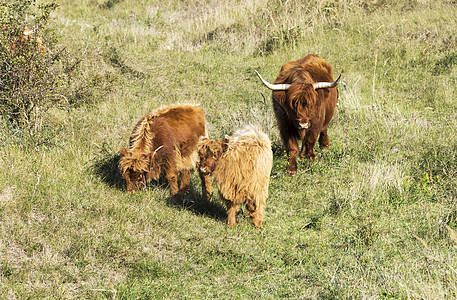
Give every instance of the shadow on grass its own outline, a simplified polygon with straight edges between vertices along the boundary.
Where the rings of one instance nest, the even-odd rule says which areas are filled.
[[[166,201],[169,206],[187,210],[197,215],[205,216],[221,221],[225,221],[226,217],[226,212],[225,208],[221,202],[218,198],[217,191],[213,194],[210,200],[205,200],[201,193],[197,191],[195,187],[191,184],[185,196],[181,197],[168,197]]]
[[[218,197],[217,192],[216,192],[209,201],[203,198],[202,195],[192,183],[191,183],[185,197],[170,197],[166,198],[166,202],[169,206],[187,210],[199,215],[207,216],[219,220],[226,220],[226,214],[224,206],[218,199],[213,199]],[[119,154],[111,154],[105,153],[103,157],[95,161],[89,168],[89,172],[96,175],[105,184],[119,190],[125,190],[125,185],[118,167],[120,156]],[[168,183],[162,175],[157,181],[153,180],[146,185],[150,187],[164,189],[169,189]]]
[[[111,187],[121,190],[124,188],[124,183],[118,167],[120,156],[119,154],[106,154],[101,158],[97,159],[89,168],[89,172],[94,174],[101,179],[101,181]]]

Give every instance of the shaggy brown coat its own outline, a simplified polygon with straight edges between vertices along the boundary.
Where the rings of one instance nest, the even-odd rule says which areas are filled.
[[[200,159],[200,172],[212,176],[218,188],[220,196],[224,201],[227,208],[227,224],[231,226],[236,226],[236,213],[241,203],[244,203],[252,222],[256,228],[262,227],[263,221],[263,214],[268,194],[268,187],[273,157],[271,147],[271,143],[268,136],[252,125],[248,125],[244,129],[236,131],[232,136],[219,140],[211,140],[207,138],[201,138],[197,146]],[[209,185],[205,188],[207,192],[206,197],[209,197]]]
[[[314,148],[315,143],[319,136],[319,144],[320,148],[328,148],[331,143],[327,134],[327,128],[334,114],[338,97],[338,91],[336,87],[328,88],[323,88],[318,86],[320,82],[326,84],[334,81],[331,66],[324,60],[317,55],[308,55],[302,59],[284,63],[278,76],[275,81],[275,84],[285,84],[288,86],[286,90],[276,90],[272,92],[273,108],[280,132],[281,138],[289,158],[289,163],[287,169],[288,175],[295,176],[297,171],[298,140],[302,140],[302,145],[300,155],[302,157],[306,156],[310,161],[314,161],[315,157]]]
[[[130,139],[130,149],[122,148],[120,152],[121,156],[119,163],[120,170],[123,178],[126,182],[126,189],[130,192],[134,193],[152,179],[157,180],[163,172],[169,184],[172,196],[184,194],[188,188],[190,177],[190,172],[196,165],[198,161],[197,144],[201,136],[206,136],[206,123],[203,111],[198,105],[186,105],[163,107],[142,117],[133,129]],[[178,188],[178,178],[180,172],[180,184]]]

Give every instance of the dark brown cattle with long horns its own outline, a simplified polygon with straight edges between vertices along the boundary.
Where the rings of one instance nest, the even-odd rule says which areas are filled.
[[[287,168],[287,174],[295,177],[297,170],[298,140],[302,140],[302,147],[300,153],[301,157],[306,156],[311,162],[315,159],[314,146],[319,136],[319,147],[328,149],[330,142],[327,132],[328,126],[334,114],[337,102],[338,94],[336,87],[341,77],[334,81],[331,66],[324,60],[317,55],[310,54],[299,60],[284,63],[278,76],[273,84],[267,82],[256,72],[264,84],[272,91],[273,107],[284,146],[289,157],[289,164]]]
[[[120,152],[121,156],[119,163],[119,167],[123,178],[126,182],[126,189],[130,192],[134,193],[152,179],[157,180],[163,172],[169,184],[172,196],[185,194],[189,184],[191,170],[196,167],[198,160],[197,144],[201,136],[207,136],[205,116],[202,109],[197,105],[189,105],[185,104],[163,107],[142,117],[134,128],[130,138],[130,149],[122,148]],[[200,174],[204,182],[209,180]],[[178,187],[178,178],[180,174],[180,183]]]

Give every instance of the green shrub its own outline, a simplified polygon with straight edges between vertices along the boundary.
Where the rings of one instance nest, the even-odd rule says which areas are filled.
[[[93,87],[97,85],[97,81],[92,79],[90,83],[82,83],[78,80],[75,70],[81,60],[75,58],[64,48],[54,50],[52,44],[57,40],[56,35],[48,26],[50,15],[58,6],[55,2],[37,5],[35,0],[0,0],[1,17],[0,22],[0,70],[1,74],[0,93],[0,113],[3,118],[12,123],[14,127],[37,130],[48,123],[46,119],[46,114],[51,108],[68,109],[85,102],[84,94],[88,94]]]

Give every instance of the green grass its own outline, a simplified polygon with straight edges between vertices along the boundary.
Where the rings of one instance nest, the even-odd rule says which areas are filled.
[[[11,299],[39,298],[90,299],[209,298],[392,299],[449,299],[457,297],[456,246],[446,225],[457,231],[457,104],[456,100],[457,66],[455,1],[307,1],[183,1],[62,0],[52,22],[60,40],[55,49],[66,46],[82,60],[78,67],[81,77],[104,77],[106,84],[93,94],[94,102],[68,112],[50,111],[51,124],[33,137],[2,124],[0,133],[0,298]],[[274,163],[264,227],[256,231],[243,211],[238,214],[237,228],[226,227],[224,206],[215,193],[211,202],[202,201],[199,177],[194,172],[185,202],[174,201],[164,180],[152,183],[134,196],[126,193],[117,169],[118,151],[128,144],[128,138],[137,119],[161,105],[197,101],[205,109],[210,137],[220,137],[249,122],[259,123],[273,141]],[[272,112],[270,92],[264,88],[252,70],[257,69],[272,82],[284,62],[302,57],[309,53],[318,53],[332,65],[336,74],[345,69],[338,107],[328,132],[332,143],[328,151],[318,150],[315,163],[300,161],[296,178],[285,177],[286,160]]]

